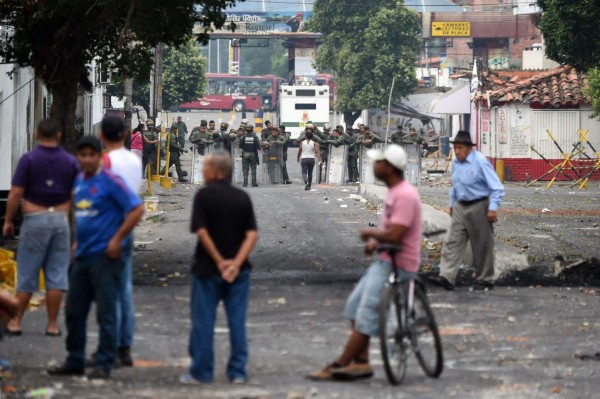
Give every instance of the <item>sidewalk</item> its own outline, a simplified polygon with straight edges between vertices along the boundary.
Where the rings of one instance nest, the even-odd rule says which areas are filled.
[[[509,245],[497,239],[495,241],[495,274],[497,279],[508,275],[512,272],[525,270],[530,266],[526,255],[520,248]],[[438,210],[427,204],[422,203],[422,218],[424,231],[444,229],[449,230],[451,222],[451,217],[446,213]],[[371,202],[378,204],[382,203],[387,193],[387,187],[371,184],[360,184],[358,193]],[[467,249],[464,261],[465,265],[471,263],[472,257],[469,245]]]

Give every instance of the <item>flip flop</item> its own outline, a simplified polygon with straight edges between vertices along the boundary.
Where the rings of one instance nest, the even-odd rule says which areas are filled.
[[[47,336],[54,337],[58,337],[62,336],[62,332],[60,329],[56,332],[45,331],[45,335]]]
[[[7,328],[6,327],[5,334],[7,336],[21,336],[23,332],[20,330],[13,331]]]

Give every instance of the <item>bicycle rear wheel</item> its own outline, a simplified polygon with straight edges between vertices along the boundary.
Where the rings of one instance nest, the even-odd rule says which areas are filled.
[[[385,373],[390,383],[394,385],[398,385],[402,383],[406,373],[407,350],[407,346],[403,337],[403,332],[401,323],[403,310],[401,293],[399,285],[393,284],[385,287],[381,299],[379,308],[380,314],[380,344]]]
[[[415,284],[413,315],[412,319],[413,323],[413,334],[412,338],[413,342],[413,350],[418,361],[425,374],[430,377],[436,378],[440,376],[443,370],[443,356],[441,340],[439,334],[437,324],[425,293],[419,285]]]

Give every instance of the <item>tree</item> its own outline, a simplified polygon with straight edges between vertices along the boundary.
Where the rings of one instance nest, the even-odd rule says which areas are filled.
[[[393,98],[401,98],[411,93],[416,86],[415,61],[420,49],[420,24],[418,15],[406,7],[402,1],[384,0],[367,0],[351,4],[334,0],[316,0],[313,15],[308,23],[309,30],[322,33],[324,42],[318,49],[316,62],[318,69],[332,71],[336,77],[336,95],[335,110],[343,112],[346,124],[353,124],[363,109],[386,107],[393,77],[395,81]]]
[[[202,96],[206,89],[206,80],[205,76],[206,68],[206,61],[197,45],[193,41],[189,41],[179,48],[166,48],[163,69],[163,108],[168,109],[178,106],[183,103],[195,100]]]
[[[580,0],[576,2],[568,0],[538,0],[538,4],[543,11],[540,27],[543,35],[546,55],[551,59],[561,64],[568,64],[582,71],[588,71],[589,85],[586,92],[591,96],[593,109],[592,117],[600,117],[600,68],[600,28],[600,0]]]
[[[540,27],[543,35],[546,54],[549,58],[561,64],[568,64],[583,71],[600,66],[600,19],[600,0],[580,0],[575,2],[571,0],[538,0],[538,4],[543,11]]]
[[[116,70],[121,76],[132,77],[148,76],[152,60],[151,49],[161,42],[175,46],[185,43],[191,36],[195,21],[202,20],[203,32],[197,36],[199,41],[205,43],[212,27],[220,28],[224,25],[226,17],[222,11],[233,4],[236,0],[171,0],[167,2],[161,0],[129,1],[117,0],[92,1],[88,0],[4,0],[0,2],[0,21],[13,28],[13,34],[0,47],[0,56],[7,62],[13,62],[21,66],[31,66],[54,96],[49,115],[61,127],[63,134],[63,143],[68,149],[73,150],[78,136],[75,130],[74,119],[78,88],[91,90],[91,83],[88,77],[88,66],[94,58]]]

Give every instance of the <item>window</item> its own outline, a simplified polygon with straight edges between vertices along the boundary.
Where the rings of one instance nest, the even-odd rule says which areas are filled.
[[[317,108],[316,104],[310,104],[305,103],[301,104],[295,104],[295,109],[298,110],[316,110]]]
[[[301,89],[297,89],[296,92],[296,96],[300,97],[301,96],[309,97],[313,97],[316,95],[316,91],[315,90]]]
[[[230,94],[231,90],[231,81],[220,79],[216,79],[218,80],[210,80],[209,83],[209,94],[218,95],[226,95]]]

